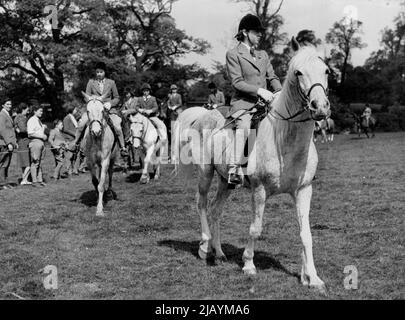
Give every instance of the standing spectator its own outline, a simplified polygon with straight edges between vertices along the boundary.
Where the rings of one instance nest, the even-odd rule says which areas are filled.
[[[177,119],[177,115],[181,113],[183,104],[181,95],[177,92],[178,88],[174,83],[170,88],[170,93],[168,96],[168,103],[169,115],[168,115],[171,121],[175,121]]]
[[[5,98],[2,103],[2,109],[0,112],[0,189],[10,189],[14,188],[8,183],[8,171],[11,161],[12,153],[17,146],[16,136],[15,134],[13,122],[10,113],[12,106],[12,102],[10,98]]]
[[[30,163],[28,146],[29,142],[27,130],[27,115],[30,109],[28,105],[24,103],[20,103],[16,109],[17,114],[14,120],[14,125],[16,133],[18,147],[17,156],[17,161],[18,167],[22,168],[22,178],[21,185],[29,185],[32,183],[28,181],[30,174]]]
[[[76,153],[74,143],[75,136],[76,130],[78,124],[76,116],[78,112],[78,110],[74,103],[70,102],[64,103],[64,108],[67,112],[67,114],[63,120],[63,126],[62,133],[67,146],[67,150],[65,154],[65,158],[67,162],[68,174],[70,177],[73,173],[73,170],[75,166],[76,158]],[[76,169],[74,174],[78,174]]]
[[[86,141],[87,141],[85,136],[81,141],[79,151],[75,156],[75,160],[73,170],[73,174],[77,175],[80,173],[78,172],[85,173],[86,171],[87,163],[87,159],[85,155]],[[78,110],[74,115],[78,123],[80,119],[82,115],[82,114],[87,112],[87,108],[84,104],[79,110],[77,106],[76,109]]]
[[[132,113],[136,108],[137,103],[138,99],[135,95],[133,90],[131,88],[127,87],[124,91],[124,102],[122,106],[121,111],[123,121],[122,123],[124,138],[126,142],[127,143],[130,138],[130,123],[128,119],[128,115]]]
[[[44,142],[48,139],[45,133],[46,127],[40,120],[43,114],[43,109],[40,105],[36,105],[33,107],[34,115],[27,121],[27,129],[29,140],[30,138],[29,146],[31,161],[31,174],[32,178],[33,186],[37,187],[46,185],[43,179],[43,175],[41,166],[41,162],[43,158],[44,154]]]
[[[168,96],[167,107],[167,115],[166,124],[168,135],[168,141],[171,141],[171,129],[173,122],[177,120],[178,114],[180,114],[181,113],[183,104],[181,95],[177,92],[178,88],[174,83],[170,88],[170,92]]]
[[[212,82],[208,85],[209,91],[210,89],[210,94],[208,98],[208,105],[211,107],[209,108],[215,109],[218,107],[224,106],[225,104],[225,98],[223,92],[217,89],[216,84]]]
[[[50,130],[49,141],[52,148],[52,152],[54,155],[55,163],[55,167],[54,172],[52,178],[56,180],[60,179],[61,175],[61,171],[64,163],[65,143],[64,137],[62,133],[63,125],[63,121],[59,119],[54,121],[54,129]]]

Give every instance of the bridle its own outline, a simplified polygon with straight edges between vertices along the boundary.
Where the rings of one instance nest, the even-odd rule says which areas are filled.
[[[318,82],[313,84],[310,88],[307,93],[301,88],[297,73],[296,72],[297,91],[301,99],[302,104],[301,105],[302,108],[293,115],[290,114],[288,109],[289,117],[285,117],[275,110],[270,110],[268,114],[272,115],[275,119],[293,122],[306,122],[311,120],[316,121],[313,117],[313,112],[316,111],[311,105],[310,95],[313,89],[317,87],[321,87],[327,98],[330,91],[328,87],[325,88],[322,84]],[[292,120],[294,119],[302,114],[308,111],[310,112],[310,117],[302,120],[298,120],[294,121]],[[275,112],[279,118],[278,118],[271,112]],[[321,61],[325,63],[321,57],[318,57]]]
[[[289,117],[285,117],[277,111],[273,109],[270,110],[269,113],[271,115],[276,119],[281,120],[293,122],[306,122],[311,120],[316,121],[313,116],[313,112],[316,111],[311,105],[310,95],[313,89],[317,87],[321,87],[327,98],[328,96],[328,88],[326,88],[320,83],[316,83],[311,86],[307,93],[304,92],[301,87],[298,80],[298,75],[297,77],[297,90],[302,100],[302,108],[294,114],[292,115],[289,114]],[[300,120],[293,120],[302,114],[308,111],[310,112],[310,117]],[[277,116],[273,115],[274,112]],[[288,108],[287,111],[289,113]]]
[[[134,139],[137,139],[141,141],[143,140],[146,132],[148,128],[148,127],[145,129],[145,125],[143,121],[139,120],[135,120],[137,121],[131,121],[131,125],[133,124],[137,124],[141,125],[140,136],[138,137],[133,136]],[[150,126],[149,125],[149,121],[147,121],[147,126]],[[132,134],[132,129],[131,131],[131,136]]]
[[[104,127],[103,120],[105,120],[108,115],[107,114],[103,107],[102,114],[102,119],[100,120],[95,119],[90,121],[89,124],[89,129],[90,133],[94,135],[91,129],[93,124],[98,122],[101,128],[101,130],[102,134],[104,131]],[[87,111],[87,115],[89,120],[90,120],[90,114],[88,110]],[[101,102],[101,100],[97,99],[92,99],[94,100],[92,101],[97,100]]]

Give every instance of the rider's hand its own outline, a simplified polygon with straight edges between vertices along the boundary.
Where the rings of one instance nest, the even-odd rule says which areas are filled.
[[[105,104],[104,102],[104,107],[108,112],[111,108],[111,103],[110,102],[106,102]]]
[[[266,102],[270,102],[274,99],[274,95],[269,91],[265,89],[261,88],[259,88],[257,92],[258,96],[265,100]]]
[[[8,148],[9,152],[13,152],[14,148],[13,144],[9,143],[11,144],[8,144]]]
[[[212,105],[212,109],[216,109],[218,107],[217,104],[213,104],[215,105]]]

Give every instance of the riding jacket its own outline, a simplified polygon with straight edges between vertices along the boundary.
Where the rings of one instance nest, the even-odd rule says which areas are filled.
[[[250,109],[254,105],[257,100],[257,92],[259,88],[267,89],[267,79],[274,92],[280,91],[282,87],[279,79],[275,74],[269,58],[266,52],[262,50],[255,50],[253,56],[246,45],[240,42],[237,46],[226,53],[226,63],[227,71],[234,89],[234,94],[231,100],[231,108],[228,115],[230,115],[237,111]]]

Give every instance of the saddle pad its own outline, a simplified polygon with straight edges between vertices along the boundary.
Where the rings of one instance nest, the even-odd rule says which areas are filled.
[[[222,106],[220,107],[219,107],[215,109],[214,110],[218,111],[225,119],[230,109],[230,107],[228,106]]]

